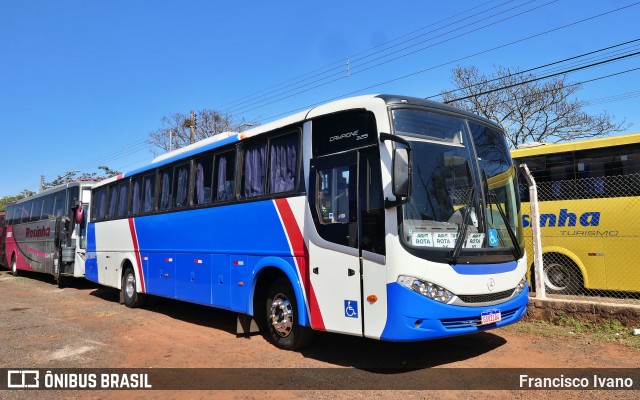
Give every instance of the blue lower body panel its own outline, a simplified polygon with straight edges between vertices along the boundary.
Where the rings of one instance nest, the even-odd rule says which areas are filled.
[[[443,304],[427,298],[397,283],[387,284],[388,298],[388,312],[387,323],[381,336],[381,340],[398,341],[414,341],[479,332],[507,325],[519,321],[525,314],[528,301],[528,287],[514,299],[497,305],[490,306],[466,307]],[[500,310],[502,317],[501,321],[486,325],[480,325],[481,313],[488,310]]]

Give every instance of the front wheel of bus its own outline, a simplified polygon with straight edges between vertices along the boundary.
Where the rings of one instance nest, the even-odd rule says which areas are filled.
[[[266,318],[268,326],[268,338],[275,346],[285,350],[296,350],[302,348],[310,343],[312,338],[313,332],[309,327],[301,326],[299,320],[297,313],[298,308],[295,294],[287,278],[280,278],[273,283],[267,292],[266,311]]]
[[[134,271],[129,267],[125,272],[122,279],[122,288],[121,288],[125,305],[130,308],[134,308],[142,306],[146,297],[143,293],[137,293],[136,287],[137,287],[136,281],[136,277]]]
[[[544,261],[544,280],[547,291],[551,294],[579,294],[583,289],[583,281],[582,276],[577,267],[572,261],[563,256],[556,254],[545,254],[543,259]]]

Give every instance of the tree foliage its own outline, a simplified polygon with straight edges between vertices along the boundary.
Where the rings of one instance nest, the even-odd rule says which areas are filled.
[[[94,172],[90,172],[68,171],[61,175],[59,175],[51,181],[43,183],[42,190],[62,185],[67,183],[79,181],[97,181],[109,178],[120,174],[120,171],[114,170],[107,166],[99,166],[98,169],[102,171],[102,173]]]
[[[190,144],[190,115],[182,113],[176,113],[163,117],[161,120],[162,127],[148,134],[148,143],[158,150],[153,153],[166,152],[180,148]],[[215,135],[227,131],[240,132],[250,127],[260,124],[256,121],[247,121],[244,119],[236,120],[230,113],[223,113],[210,109],[203,109],[196,112],[196,122],[194,132],[194,141],[198,141]]]
[[[31,196],[36,194],[36,193],[28,189],[24,189],[23,191],[16,195],[0,197],[0,211],[4,211],[9,203],[23,199],[23,198]]]
[[[443,101],[458,107],[485,117],[501,125],[506,130],[511,147],[528,142],[551,142],[570,141],[602,136],[627,129],[630,125],[623,122],[615,122],[613,117],[605,112],[598,115],[591,115],[583,110],[587,102],[576,99],[576,93],[583,87],[579,84],[569,84],[565,75],[545,80],[537,80],[533,74],[520,73],[517,69],[496,66],[495,73],[488,75],[483,74],[475,67],[458,67],[453,70],[452,82],[456,90],[441,93]]]

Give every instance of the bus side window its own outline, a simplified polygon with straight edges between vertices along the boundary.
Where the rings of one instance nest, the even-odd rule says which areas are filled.
[[[155,184],[154,186],[155,178],[155,173],[144,176],[143,185],[143,193],[142,212],[145,213],[153,211],[155,206]]]
[[[29,222],[30,218],[32,205],[32,201],[28,201],[28,202],[22,204],[21,207],[21,215],[20,222],[22,223]]]
[[[41,197],[33,200],[33,205],[31,213],[31,221],[37,221],[41,219],[41,215],[43,198]]]
[[[138,177],[133,180],[133,186],[131,200],[131,215],[135,215],[139,214],[141,210],[142,196],[142,177]]]
[[[118,191],[119,187],[116,185],[111,185],[109,188],[109,204],[108,209],[107,218],[114,218],[116,215],[117,207],[118,195]]]
[[[212,197],[212,193],[213,165],[213,158],[210,156],[201,158],[195,161],[195,184],[193,204],[198,205],[210,203]]]
[[[127,179],[126,181],[119,184],[118,187],[118,204],[115,216],[118,217],[125,217],[127,214],[127,204],[129,188],[129,180]]]
[[[173,186],[172,200],[173,206],[177,208],[187,206],[187,198],[189,186],[189,176],[190,164],[184,164],[175,167],[174,171],[173,182]]]
[[[54,208],[55,212],[54,216],[57,218],[62,216],[65,214],[66,196],[66,191],[63,190],[56,193],[55,192]]]
[[[260,196],[265,193],[266,161],[266,142],[261,142],[247,146],[244,152],[244,162],[242,188],[242,194],[245,198]]]
[[[172,168],[168,168],[160,170],[159,181],[160,188],[159,193],[159,210],[166,210],[172,207],[172,202],[171,188],[172,180]]]
[[[215,171],[213,188],[215,191],[215,201],[221,201],[230,200],[234,198],[235,175],[236,157],[235,151],[229,151],[215,157]]]
[[[54,212],[53,213],[54,202],[54,198],[53,194],[50,194],[44,197],[42,212],[42,219],[48,219],[53,218]]]
[[[276,138],[270,141],[269,164],[269,193],[276,193],[291,192],[296,188],[296,184],[298,159],[298,134],[291,134]]]

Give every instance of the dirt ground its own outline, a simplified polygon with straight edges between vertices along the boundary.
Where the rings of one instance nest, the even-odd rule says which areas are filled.
[[[79,279],[65,289],[58,289],[51,277],[29,273],[15,279],[4,268],[0,273],[0,368],[254,368],[270,370],[274,368],[304,369],[321,368],[344,368],[364,373],[373,383],[385,373],[377,369],[403,368],[413,372],[436,368],[468,369],[489,368],[579,368],[639,368],[640,350],[616,343],[606,343],[583,337],[546,337],[513,329],[502,329],[471,335],[417,343],[389,343],[327,333],[317,334],[311,347],[296,353],[277,350],[260,335],[243,338],[236,338],[236,317],[233,313],[171,300],[159,300],[143,309],[129,309],[118,303],[118,292]],[[545,398],[553,394],[548,391],[471,391],[383,390],[315,390],[298,390],[158,391],[41,391],[38,397],[48,399],[84,398],[179,399],[221,398],[246,399],[294,398],[299,399],[394,399],[451,398],[492,399],[513,398],[524,399]],[[559,398],[594,399],[638,399],[639,391],[572,391],[559,392]],[[0,399],[34,398],[34,392],[12,390],[0,392]],[[287,379],[285,374],[274,374],[274,379]]]

